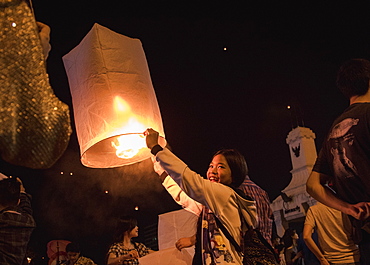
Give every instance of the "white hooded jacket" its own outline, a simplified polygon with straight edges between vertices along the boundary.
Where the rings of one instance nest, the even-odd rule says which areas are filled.
[[[190,198],[208,207],[222,223],[233,237],[239,245],[241,232],[245,233],[248,228],[242,226],[239,212],[242,214],[249,227],[255,228],[258,222],[255,202],[253,201],[246,200],[238,195],[233,189],[225,185],[207,180],[189,168],[185,163],[175,156],[172,152],[165,148],[163,150],[158,152],[155,159],[160,162],[160,164],[163,168],[175,181]],[[242,257],[235,249],[231,243],[227,240],[226,236],[222,234],[223,240],[227,248],[233,257],[235,264],[242,264]]]

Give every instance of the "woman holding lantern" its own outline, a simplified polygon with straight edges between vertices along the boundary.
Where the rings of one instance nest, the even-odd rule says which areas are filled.
[[[257,225],[257,220],[255,202],[242,197],[237,193],[237,189],[243,181],[245,176],[243,169],[247,170],[245,159],[235,150],[221,150],[214,155],[207,171],[207,180],[202,177],[193,171],[183,162],[167,149],[158,145],[158,132],[149,129],[145,132],[148,147],[164,169],[182,188],[188,196],[205,206],[205,214],[208,222],[206,226],[203,220],[203,226],[207,227],[207,233],[203,233],[202,242],[203,264],[242,264],[243,260],[243,256],[239,248],[241,241],[241,234],[253,229]],[[263,262],[260,264],[274,264],[276,263]],[[243,262],[248,262],[246,257]],[[235,159],[226,159],[232,157]]]
[[[108,251],[107,265],[132,265],[139,264],[138,259],[139,258],[154,252],[154,251],[147,247],[143,244],[132,241],[132,237],[133,238],[138,236],[138,231],[137,220],[128,216],[119,219],[117,225],[115,243],[111,245]]]

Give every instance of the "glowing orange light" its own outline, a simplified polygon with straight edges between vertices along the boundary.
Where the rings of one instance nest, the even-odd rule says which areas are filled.
[[[129,165],[140,162],[151,157],[150,149],[147,148],[143,134],[147,128],[152,128],[160,133],[159,145],[166,146],[166,141],[159,108],[142,45],[140,40],[126,37],[96,23],[79,45],[62,57],[68,77],[74,109],[76,132],[80,148],[81,161],[84,166],[95,168],[109,168]]]
[[[116,153],[117,157],[126,159],[134,157],[141,149],[146,147],[145,138],[143,134],[124,134],[112,140],[112,146],[116,148]],[[131,107],[127,103],[127,102],[117,95],[114,99],[114,103],[113,105],[118,118],[125,125],[119,129],[122,131],[116,133],[119,134],[131,131],[137,131],[144,132],[146,129],[144,124],[139,122],[139,120],[131,110]]]
[[[104,192],[107,194],[110,192],[107,190]]]
[[[287,108],[288,109],[290,109],[292,107],[288,105]]]
[[[126,135],[118,137],[116,139],[118,143],[112,142],[112,146],[113,146],[117,149],[116,152],[117,157],[126,159],[134,157],[140,150],[140,149],[144,148],[145,144],[146,144],[144,135],[132,134],[130,135]]]
[[[138,205],[137,207],[136,205],[135,210],[138,211],[139,209]]]

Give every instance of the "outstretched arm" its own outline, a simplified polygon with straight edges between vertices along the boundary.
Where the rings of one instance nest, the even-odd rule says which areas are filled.
[[[181,238],[175,243],[176,248],[181,251],[183,248],[187,248],[195,245],[196,241],[196,234],[192,235],[194,236]]]
[[[160,163],[154,159],[152,159],[154,166],[154,170],[159,176],[161,180],[162,184],[175,201],[177,203],[183,207],[186,210],[194,214],[199,217],[202,210],[202,205],[189,197],[181,188],[164,170],[160,165]],[[179,238],[175,244],[176,248],[181,251],[183,248],[187,248],[195,245],[196,241],[196,234],[192,235],[194,236]]]
[[[42,47],[43,48],[43,52],[45,59],[45,61],[48,57],[49,53],[51,49],[50,40],[50,27],[47,25],[43,23],[38,21],[37,24],[38,29]]]
[[[31,204],[31,196],[28,194],[26,192],[22,182],[18,177],[17,180],[20,184],[20,198],[19,202],[17,206],[17,210],[22,213],[25,213],[31,215],[33,214],[33,210]]]
[[[199,216],[202,210],[202,205],[191,198],[187,195],[170,176],[167,176],[162,184],[173,198],[175,202],[182,206],[184,209],[198,216]]]
[[[176,203],[180,205],[186,210],[198,216],[199,216],[202,210],[202,205],[189,197],[181,188],[167,173],[161,166],[160,163],[153,158],[152,160],[154,165],[154,170],[159,176],[164,187],[172,197]]]
[[[370,202],[362,202],[355,204],[351,204],[344,201],[340,199],[336,196],[334,192],[324,185],[329,177],[324,174],[316,172],[317,171],[312,171],[307,181],[306,186],[307,192],[314,198],[324,204],[330,207],[338,210],[348,215],[350,215],[359,220],[367,220],[370,216]]]

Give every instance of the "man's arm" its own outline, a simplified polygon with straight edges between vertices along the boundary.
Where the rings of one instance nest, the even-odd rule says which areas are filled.
[[[335,193],[325,186],[326,183],[329,178],[330,177],[326,175],[315,171],[312,171],[307,181],[306,185],[306,189],[309,194],[317,200],[326,205],[333,208],[343,212],[348,208],[349,208],[349,204],[339,199],[335,194],[333,194]]]
[[[306,189],[309,194],[314,198],[320,202],[330,207],[338,210],[348,215],[350,215],[359,220],[365,220],[370,217],[370,202],[362,202],[355,204],[351,204],[344,201],[340,199],[336,196],[334,192],[324,185],[329,177],[327,175],[313,171],[312,171],[307,181],[306,185]]]
[[[161,180],[162,184],[175,201],[180,205],[186,210],[198,216],[199,216],[202,210],[202,205],[189,197],[185,193],[181,188],[164,170],[160,165],[159,162],[154,159],[152,159],[154,166],[154,170],[159,176]],[[195,245],[196,241],[196,234],[192,235],[194,236],[189,237],[185,237],[178,239],[175,245],[177,249],[181,251],[183,248],[187,248]]]
[[[163,186],[165,188],[175,201],[177,203],[183,207],[186,210],[198,216],[199,216],[202,210],[202,205],[199,203],[190,198],[181,188],[167,173],[160,165],[160,163],[153,158],[152,160],[154,165],[154,169],[155,171],[159,176]]]
[[[320,262],[320,265],[330,265],[328,261],[327,261],[322,253],[312,238],[312,236],[313,228],[309,225],[305,224],[304,226],[303,233],[303,238],[307,246],[311,251],[317,258]]]
[[[186,210],[198,216],[199,216],[202,210],[202,205],[189,197],[178,185],[170,176],[167,176],[162,184],[175,201],[177,203],[183,207]]]
[[[162,184],[173,198],[179,205],[183,206],[184,209],[196,215],[197,216],[199,216],[202,210],[202,205],[198,203],[186,195],[181,189],[178,185],[170,176],[166,176]],[[179,238],[175,244],[176,248],[181,251],[183,248],[187,248],[192,246],[195,245],[196,241],[196,234],[192,235],[194,236],[188,237]]]
[[[17,180],[20,184],[20,199],[18,204],[17,207],[16,207],[19,212],[28,214],[32,215],[33,214],[33,210],[31,204],[31,196],[28,194],[26,192],[22,182],[18,177]]]

